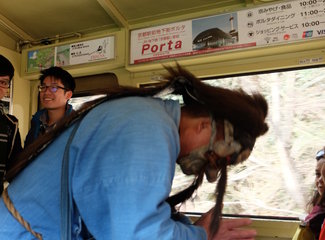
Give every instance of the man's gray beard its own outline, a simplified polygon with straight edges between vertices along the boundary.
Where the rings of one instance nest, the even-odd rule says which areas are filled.
[[[177,162],[180,166],[184,174],[189,175],[199,175],[203,171],[204,171],[209,182],[213,182],[217,180],[218,173],[220,169],[215,167],[219,165],[216,163],[212,165],[205,157],[205,154],[208,150],[209,146],[204,146],[195,150],[194,150],[187,155],[178,159]],[[231,155],[236,152],[239,152],[241,148],[241,145],[235,141],[228,144],[223,141],[218,141],[214,143],[212,150],[218,157],[223,158]]]
[[[187,155],[178,159],[177,162],[180,166],[184,174],[189,175],[198,175],[206,165],[208,162],[204,155],[208,148],[209,147],[205,146],[198,149],[194,150]]]

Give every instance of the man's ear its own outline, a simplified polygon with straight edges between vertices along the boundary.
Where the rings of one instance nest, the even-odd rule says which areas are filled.
[[[68,101],[71,97],[72,97],[73,93],[72,91],[66,91],[66,97]]]
[[[211,122],[210,118],[200,118],[198,124],[197,128],[198,132],[201,132],[202,130],[206,130],[206,129],[211,127]]]

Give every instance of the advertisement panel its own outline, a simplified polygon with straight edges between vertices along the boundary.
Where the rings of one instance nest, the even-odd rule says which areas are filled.
[[[270,45],[271,44],[282,44],[302,40],[324,37],[325,33],[325,0],[301,0],[299,1],[290,1],[269,5],[265,5],[256,8],[196,19],[159,26],[135,30],[131,31],[130,64],[135,64],[157,60],[217,52],[250,47]]]
[[[55,47],[45,48],[38,50],[33,50],[28,52],[27,68],[27,72],[39,71],[53,66],[66,66],[93,62],[97,61],[101,61],[115,58],[115,40],[114,36],[110,36],[97,39],[86,41],[73,43],[68,45],[63,45]]]

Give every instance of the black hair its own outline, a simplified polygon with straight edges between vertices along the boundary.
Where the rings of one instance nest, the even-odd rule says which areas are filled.
[[[268,131],[268,126],[265,122],[268,110],[268,105],[264,97],[260,94],[256,92],[251,95],[248,94],[241,89],[233,90],[208,85],[204,83],[190,72],[179,65],[175,68],[169,67],[165,67],[170,74],[165,76],[174,86],[175,90],[174,93],[182,95],[185,105],[188,106],[188,112],[192,108],[193,110],[191,111],[193,115],[205,115],[207,111],[212,115],[214,119],[226,119],[238,128],[246,132],[255,139]]]
[[[49,76],[53,77],[61,81],[65,88],[73,92],[76,86],[74,78],[72,77],[70,73],[60,67],[58,67],[54,66],[56,67],[51,67],[47,69],[41,71],[41,75],[42,74],[39,79],[41,84],[42,84],[45,78]]]
[[[0,55],[0,76],[9,76],[9,80],[11,81],[14,75],[14,68],[10,61],[2,55]]]

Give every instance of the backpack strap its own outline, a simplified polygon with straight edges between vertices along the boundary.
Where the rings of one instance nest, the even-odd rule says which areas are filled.
[[[61,236],[61,240],[71,240],[72,232],[71,232],[73,209],[73,205],[71,183],[71,170],[69,167],[69,154],[70,146],[77,130],[80,126],[81,120],[79,120],[74,127],[70,135],[65,148],[62,164],[61,177],[61,226],[60,230]]]

